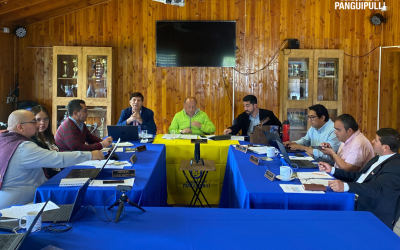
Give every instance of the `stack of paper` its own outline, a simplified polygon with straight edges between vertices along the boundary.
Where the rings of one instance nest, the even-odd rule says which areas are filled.
[[[328,182],[332,180],[334,178],[325,172],[297,172],[297,175],[299,179],[302,184],[321,184],[325,186],[328,186]]]
[[[96,168],[102,168],[106,161],[107,160],[89,160],[91,161],[86,161],[75,165],[79,166],[94,166]],[[114,162],[114,160],[109,160],[107,164],[108,165],[112,165]]]
[[[72,186],[82,186],[90,179],[88,178],[63,178],[65,179],[61,179],[59,186],[61,187]]]
[[[282,188],[285,193],[306,193],[319,194],[323,194],[326,192],[322,191],[308,191],[304,189],[303,185],[285,184],[279,184],[281,188]]]
[[[266,147],[249,147],[248,149],[254,152],[255,153],[260,155],[261,154],[267,154],[267,148],[269,147],[264,146]]]
[[[44,205],[46,203],[44,202],[42,203],[32,204],[21,206],[13,206],[10,208],[0,210],[0,212],[2,215],[2,217],[16,218],[19,219],[23,216],[26,216],[27,213],[31,211],[40,211]],[[44,210],[45,211],[56,209],[60,208],[54,203],[50,201],[49,201]]]

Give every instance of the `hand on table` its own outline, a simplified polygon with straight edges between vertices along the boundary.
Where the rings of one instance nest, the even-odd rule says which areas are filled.
[[[228,128],[229,129],[225,129],[223,132],[223,135],[226,135],[232,133],[232,130]]]
[[[102,160],[104,159],[104,155],[103,152],[102,152],[98,150],[93,150],[95,151],[91,151],[92,157],[91,161],[92,160]]]
[[[318,162],[319,170],[320,171],[326,172],[327,173],[331,173],[332,167],[331,165],[325,162]]]
[[[335,192],[344,192],[344,183],[342,181],[338,180],[332,180],[334,181],[329,181],[328,184],[331,189]]]
[[[110,136],[106,138],[102,141],[103,148],[109,147],[112,143],[113,142],[113,138]]]
[[[187,129],[183,129],[181,133],[184,134],[191,134],[192,132],[190,128],[185,128]]]

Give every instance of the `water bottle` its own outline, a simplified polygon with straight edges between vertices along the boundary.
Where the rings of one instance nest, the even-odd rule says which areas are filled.
[[[138,136],[140,140],[141,137],[141,125],[139,124],[137,125],[138,129]]]
[[[283,142],[288,141],[290,141],[289,130],[290,132],[290,125],[288,121],[289,120],[285,120],[283,123],[283,136],[282,140]]]

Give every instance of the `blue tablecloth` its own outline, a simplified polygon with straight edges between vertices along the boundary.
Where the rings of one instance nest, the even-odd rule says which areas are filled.
[[[166,152],[165,145],[146,144],[147,151],[136,153],[138,160],[132,167],[125,167],[125,169],[136,169],[136,174],[135,181],[132,190],[126,193],[130,200],[142,206],[151,206],[155,207],[162,206],[170,206],[166,203],[167,199],[166,172]],[[59,187],[60,181],[74,168],[90,168],[83,166],[73,166],[64,170],[42,185],[37,189],[34,202],[36,203],[45,201],[50,197],[53,202],[57,204],[73,204],[79,187]],[[115,187],[89,187],[87,191],[83,205],[103,206],[107,199],[117,193]],[[126,178],[112,178],[112,169],[103,169],[97,178],[101,180],[119,179],[120,180]],[[117,153],[121,161],[128,160],[133,155],[133,151],[126,153]],[[118,199],[120,195],[118,195],[109,200],[107,205],[111,205]],[[143,144],[135,143],[135,147]]]
[[[329,187],[325,194],[306,194],[284,193],[279,184],[301,184],[298,179],[290,182],[284,182],[276,179],[272,182],[263,176],[267,168],[276,175],[279,175],[279,167],[283,165],[281,158],[277,157],[272,161],[260,161],[260,165],[257,166],[249,161],[251,153],[244,153],[236,150],[231,146],[228,153],[228,157],[223,186],[219,207],[224,208],[248,208],[279,209],[314,210],[344,210],[349,211],[354,210],[354,193],[334,193]],[[302,169],[298,171],[319,171],[314,169]]]
[[[383,249],[388,250],[400,249],[400,238],[371,213],[367,212],[343,211],[328,211],[262,210],[182,208],[146,208],[147,212],[143,212],[127,205],[123,220],[118,223],[109,223],[101,222],[90,209],[85,217],[75,222],[72,229],[68,232],[56,234],[44,231],[31,234],[20,249],[38,250],[50,245],[66,250],[94,249],[98,250],[103,249],[208,249],[277,249],[282,250],[305,249],[344,250],[342,249],[361,250]],[[104,218],[102,207],[97,207],[96,211]]]

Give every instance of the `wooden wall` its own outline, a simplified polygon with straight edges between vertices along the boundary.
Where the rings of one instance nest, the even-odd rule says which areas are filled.
[[[15,67],[14,60],[14,55],[15,49],[14,51],[15,40],[14,36],[9,34],[0,32],[0,122],[7,123],[8,117],[11,112],[12,112],[13,108],[12,104],[6,104],[7,96],[10,92],[10,87],[13,91],[15,82],[14,73],[15,75],[14,68]]]
[[[386,5],[392,8],[383,15],[390,17],[381,32],[370,23],[369,18],[376,11],[364,10],[335,10],[334,0],[187,0],[184,8],[147,0],[113,0],[108,2],[28,26],[28,36],[19,40],[18,58],[21,87],[21,96],[25,99],[33,99],[51,108],[51,76],[52,50],[47,48],[27,48],[28,46],[39,47],[50,47],[55,45],[70,46],[111,46],[114,50],[114,83],[116,95],[113,118],[116,123],[122,109],[127,107],[130,92],[141,91],[145,97],[145,105],[154,111],[159,134],[166,132],[175,113],[182,109],[182,102],[186,96],[196,96],[199,101],[199,107],[206,112],[217,127],[217,133],[221,133],[232,121],[230,99],[232,95],[232,83],[235,78],[235,117],[243,111],[241,100],[246,94],[255,94],[258,98],[260,107],[272,110],[277,114],[279,109],[279,58],[264,70],[255,74],[243,75],[236,71],[251,73],[264,67],[287,37],[300,39],[300,47],[306,49],[343,49],[346,54],[357,56],[366,54],[377,46],[400,44],[399,35],[399,4],[394,0],[386,0]],[[237,20],[237,70],[216,68],[155,68],[155,20]],[[378,65],[379,53],[377,49],[368,56],[360,58],[346,56],[344,61],[343,112],[352,114],[357,120],[362,130],[369,138],[373,138],[377,125],[377,115]],[[384,116],[393,117],[400,115],[398,109],[385,110]],[[387,120],[383,119],[380,127],[393,126]],[[387,85],[384,89],[393,90],[394,86]],[[224,77],[227,88],[224,89]]]

